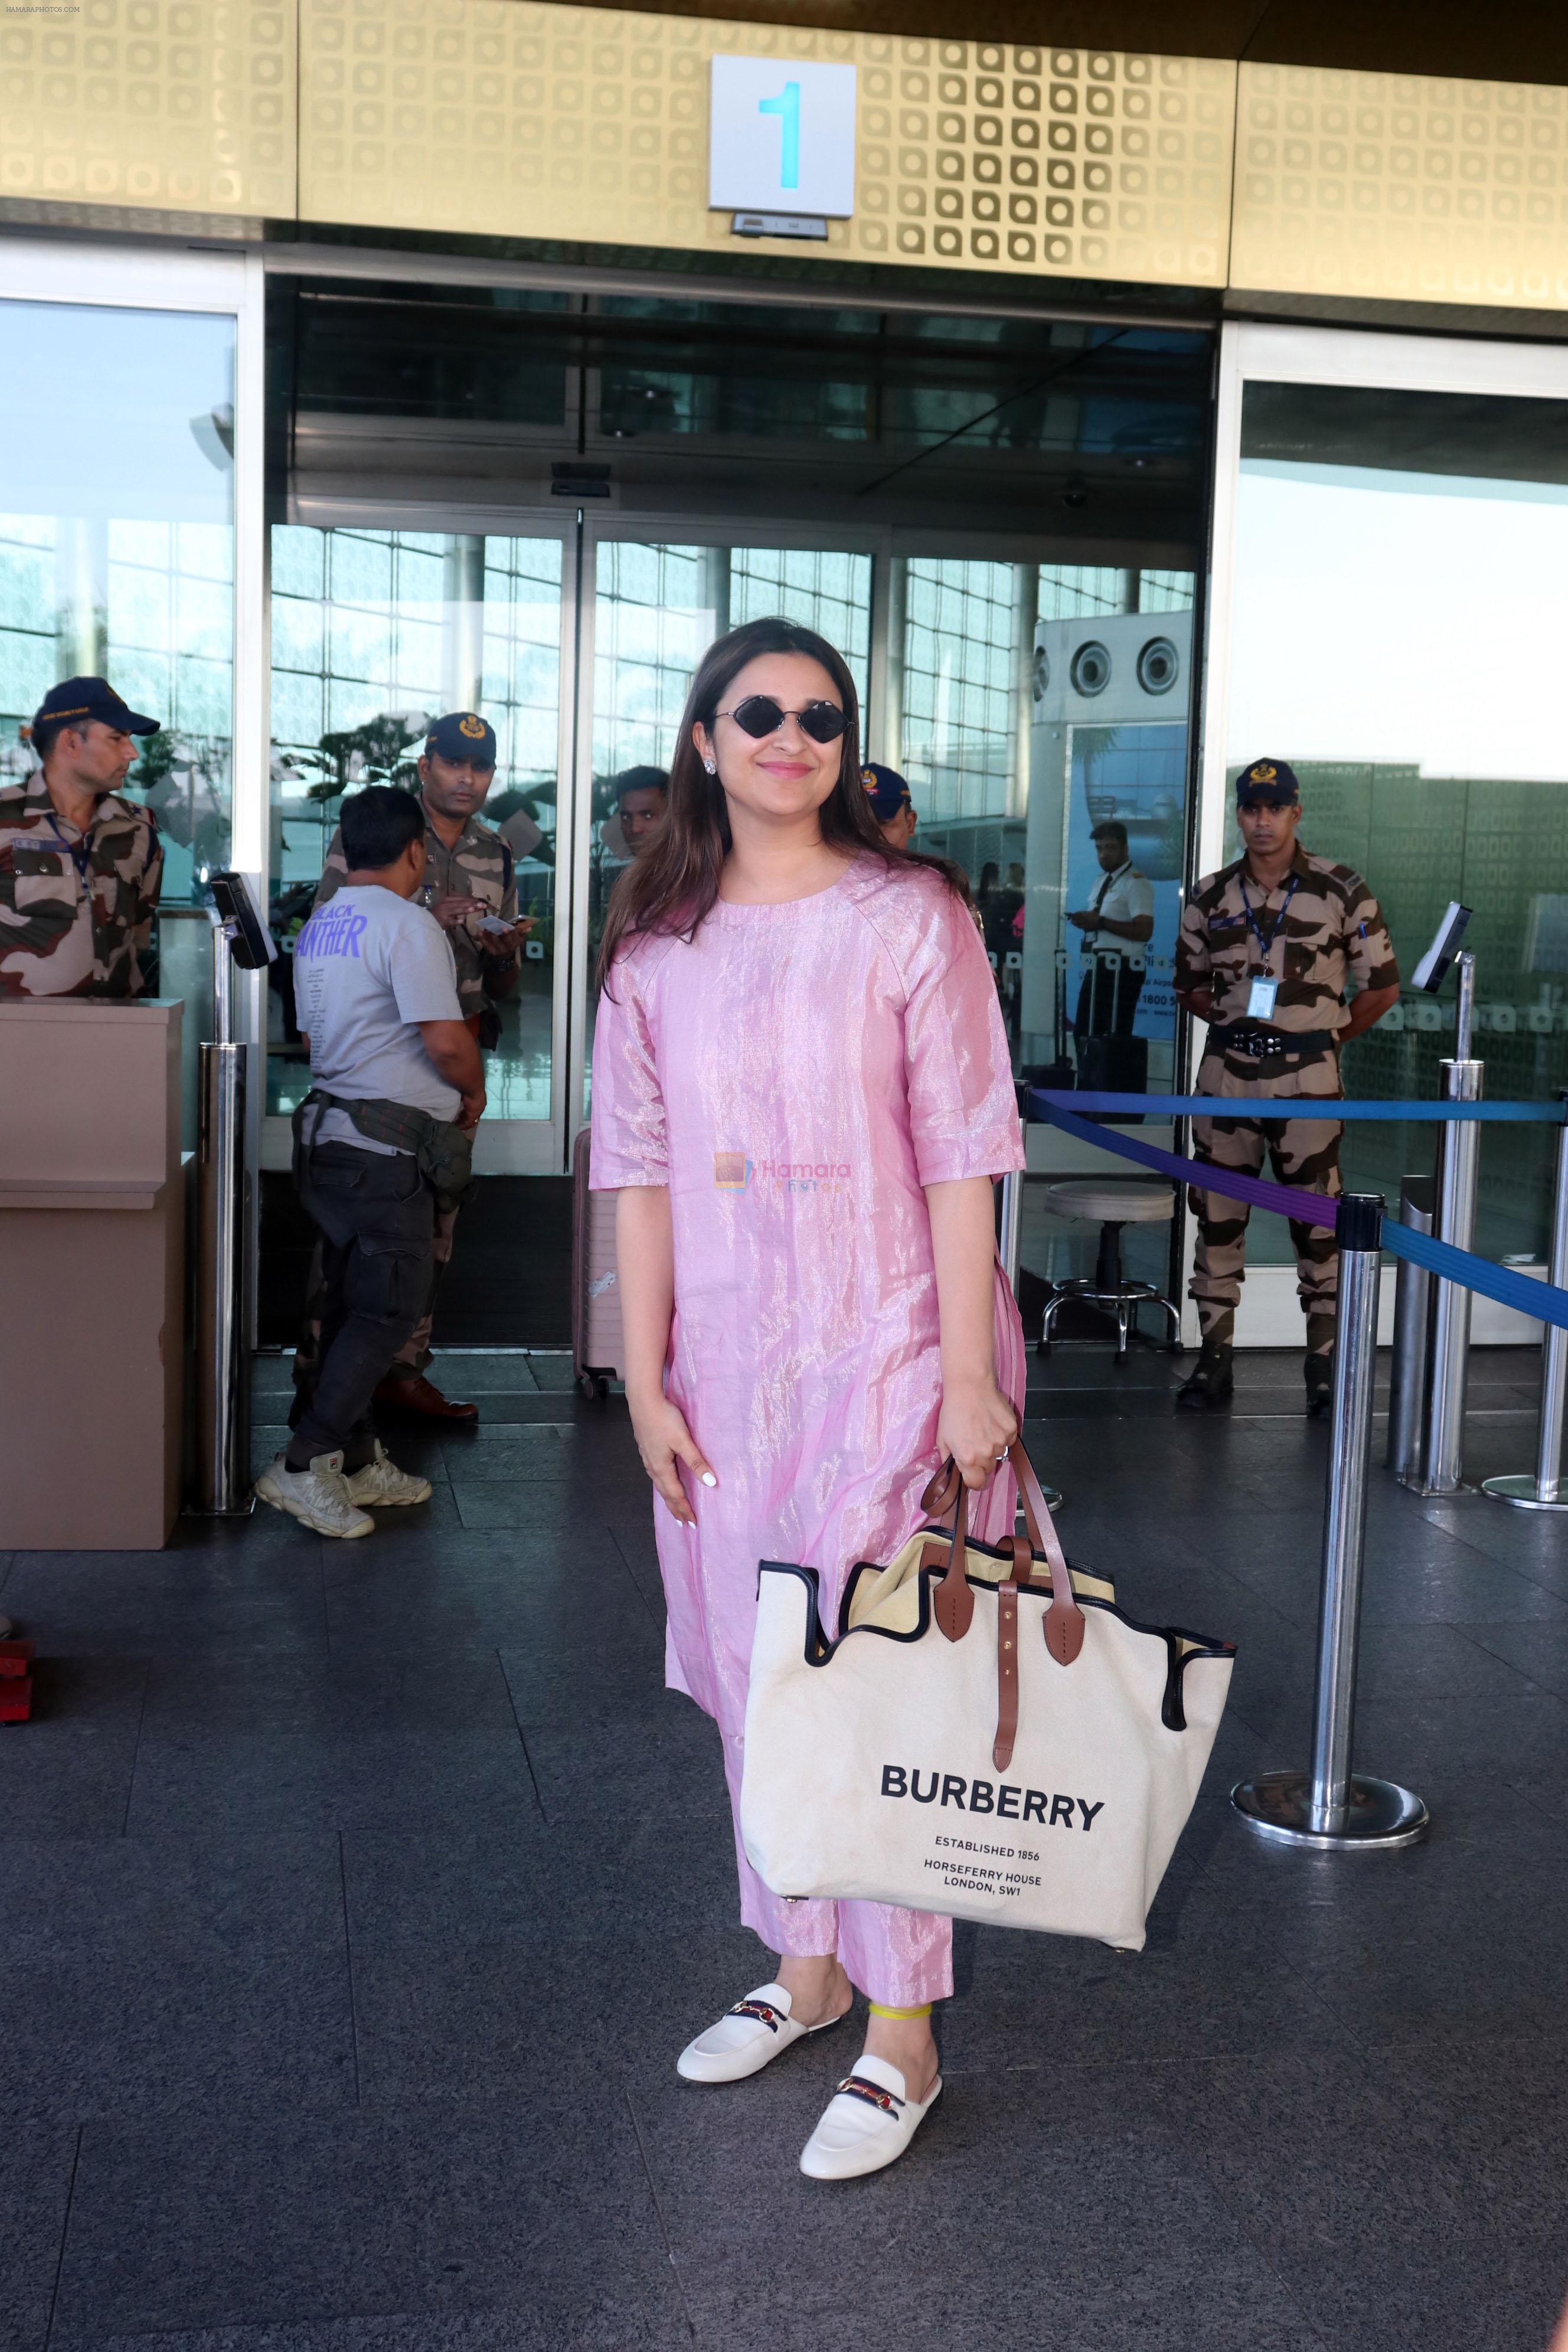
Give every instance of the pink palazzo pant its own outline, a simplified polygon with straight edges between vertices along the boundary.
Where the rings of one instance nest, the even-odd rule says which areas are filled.
[[[783,1956],[813,1957],[837,1953],[853,1984],[871,2000],[894,2007],[915,2006],[952,1996],[952,1918],[929,1912],[868,1902],[782,1897],[765,1886],[745,1856],[740,1824],[744,1694],[740,1720],[719,1718],[732,1816],[742,1923]],[[1025,1347],[1016,1305],[998,1272],[994,1338],[997,1381],[1022,1418],[1026,1372]],[[1016,1506],[1016,1481],[1010,1469],[1003,1470],[970,1513],[971,1530],[983,1540],[996,1542],[1012,1533]]]

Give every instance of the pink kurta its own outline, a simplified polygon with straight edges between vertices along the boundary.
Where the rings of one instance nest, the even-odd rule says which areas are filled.
[[[827,891],[779,906],[715,905],[690,941],[649,936],[623,952],[599,1009],[594,1055],[592,1184],[598,1189],[668,1183],[674,1227],[675,1307],[666,1386],[720,1481],[711,1490],[685,1476],[698,1526],[683,1527],[655,1496],[657,1539],[668,1606],[668,1680],[717,1718],[737,1815],[759,1559],[780,1559],[819,1570],[824,1622],[832,1630],[847,1573],[859,1559],[884,1560],[921,1522],[920,1494],[934,1467],[941,1390],[936,1282],[924,1185],[1020,1169],[1024,1160],[1005,1036],[987,959],[972,917],[934,871],[863,858]],[[951,1922],[930,1915],[859,1903],[784,1902],[763,1886],[746,1862],[736,1826],[743,1919],[777,1950],[805,1955],[838,1950],[853,1980],[876,2000],[905,2006],[951,1991]],[[998,1278],[998,1378],[1021,1407],[1025,1356],[1016,1307]],[[1012,1527],[1013,1483],[1007,1473],[989,1492],[978,1524],[993,1535]]]

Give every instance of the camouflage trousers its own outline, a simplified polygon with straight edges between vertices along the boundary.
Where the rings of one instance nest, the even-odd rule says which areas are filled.
[[[1342,1123],[1331,1119],[1194,1118],[1193,1157],[1219,1168],[1260,1177],[1267,1152],[1276,1181],[1335,1197],[1342,1192],[1339,1159]],[[1249,1203],[1193,1185],[1188,1202],[1198,1224],[1189,1297],[1198,1305],[1201,1334],[1206,1341],[1231,1342],[1244,1271]],[[1305,1064],[1268,1075],[1237,1075],[1220,1054],[1206,1055],[1198,1073],[1197,1093],[1236,1097],[1249,1106],[1260,1099],[1331,1099],[1342,1097],[1337,1055],[1328,1052]],[[1338,1250],[1330,1230],[1290,1219],[1289,1228],[1297,1260],[1299,1294],[1307,1319],[1308,1352],[1328,1354],[1332,1349],[1337,1305]]]
[[[434,1311],[439,1285],[451,1256],[458,1210],[436,1208],[431,1287],[425,1312],[392,1363],[386,1378],[414,1378],[428,1366],[432,1356],[431,1339]],[[294,1360],[293,1375],[296,1395],[289,1423],[295,1425],[313,1389],[319,1368],[325,1288],[321,1242],[318,1236],[312,1250],[303,1321]]]

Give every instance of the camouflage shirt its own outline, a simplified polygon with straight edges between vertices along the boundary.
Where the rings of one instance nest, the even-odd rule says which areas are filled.
[[[1240,860],[1199,881],[1184,909],[1176,950],[1174,984],[1179,992],[1210,989],[1215,1024],[1246,1022],[1251,980],[1266,973],[1280,982],[1269,1024],[1280,1032],[1339,1031],[1346,1023],[1345,989],[1349,976],[1363,990],[1397,986],[1399,971],[1381,908],[1363,878],[1350,867],[1307,853],[1298,842],[1289,875],[1266,897]],[[1257,1062],[1242,1059],[1237,1071],[1256,1075]],[[1266,963],[1258,931],[1270,949]]]
[[[513,853],[495,829],[472,817],[449,850],[431,824],[426,833],[426,870],[418,902],[427,907],[452,894],[483,899],[493,913],[509,923],[517,921],[518,907]],[[470,916],[447,934],[454,951],[459,1000],[465,1019],[481,1013],[488,992],[507,982],[517,963],[517,953],[499,956],[486,952],[485,935],[476,929],[479,918]],[[341,887],[348,873],[339,829],[333,835],[313,905],[320,908]]]
[[[102,798],[85,834],[54,808],[39,770],[19,785],[0,790],[0,996],[81,995],[125,997],[142,993],[145,982],[164,856],[155,823],[146,809],[114,793]]]

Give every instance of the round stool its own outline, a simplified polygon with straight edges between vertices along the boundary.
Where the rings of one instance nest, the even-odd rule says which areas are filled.
[[[1116,1361],[1126,1360],[1130,1330],[1136,1334],[1138,1307],[1145,1302],[1157,1306],[1170,1320],[1172,1347],[1180,1345],[1180,1317],[1175,1306],[1150,1284],[1124,1277],[1120,1260],[1120,1234],[1125,1223],[1170,1223],[1175,1211],[1173,1186],[1076,1179],[1049,1184],[1045,1195],[1052,1214],[1099,1224],[1100,1230],[1096,1273],[1091,1278],[1070,1278],[1058,1285],[1044,1312],[1038,1352],[1048,1353],[1056,1312],[1071,1298],[1108,1311],[1115,1316],[1118,1336]]]

